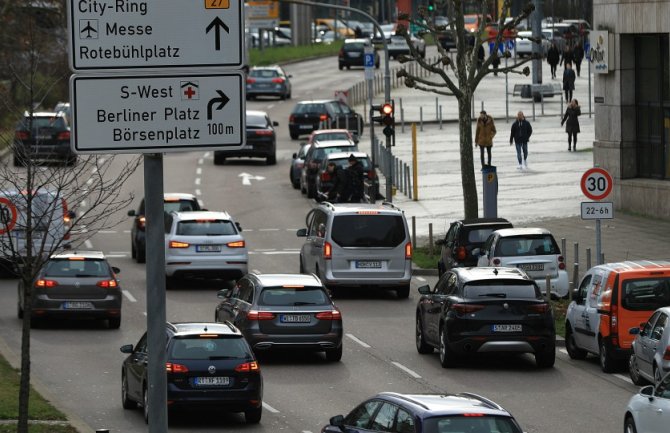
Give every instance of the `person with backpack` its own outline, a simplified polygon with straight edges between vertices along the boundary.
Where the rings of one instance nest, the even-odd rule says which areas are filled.
[[[364,169],[363,167],[354,154],[351,154],[348,159],[349,166],[346,168],[347,180],[347,185],[344,197],[341,197],[341,202],[359,203],[363,201],[364,195]]]
[[[340,167],[334,162],[329,162],[327,166],[327,171],[331,179],[331,184],[327,191],[324,191],[327,196],[328,201],[335,202],[333,203],[341,202],[346,186],[347,180],[347,176],[344,169]]]

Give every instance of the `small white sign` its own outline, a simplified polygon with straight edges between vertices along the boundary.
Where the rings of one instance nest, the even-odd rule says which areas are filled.
[[[608,31],[591,31],[589,37],[590,48],[587,54],[587,59],[592,63],[595,73],[605,74],[609,73],[610,68],[610,64],[612,64],[611,53],[611,45]]]
[[[243,75],[239,72],[228,73],[177,75],[72,75],[70,82],[73,122],[72,146],[77,153],[149,153],[218,148],[234,149],[243,147],[246,138],[244,83]]]
[[[581,218],[585,220],[608,219],[614,219],[613,202],[581,202]]]

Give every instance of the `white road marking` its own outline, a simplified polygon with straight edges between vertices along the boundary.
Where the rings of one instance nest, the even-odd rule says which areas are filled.
[[[628,377],[624,375],[620,374],[614,374],[612,375],[628,383],[633,384],[632,380]]]
[[[125,254],[106,254],[105,256],[108,258],[121,258],[128,257],[129,254],[127,253],[123,253]]]
[[[269,251],[265,252],[260,252],[260,254],[271,255],[291,254],[297,254],[300,252],[298,251]],[[249,253],[252,254],[252,252]]]
[[[196,174],[199,175],[203,174],[202,173],[202,168],[200,167],[199,166],[196,170]]]
[[[302,433],[313,433],[311,431],[303,430]]]
[[[87,185],[91,185],[93,183],[93,179],[88,179],[86,183]]]
[[[147,312],[143,312],[143,315],[146,316],[147,316]]]
[[[126,255],[129,253],[126,251],[109,251],[108,254],[121,254]]]
[[[427,281],[426,280],[426,279],[420,276],[416,277],[417,280],[423,282]]]
[[[370,348],[371,346],[354,336],[353,334],[347,333],[346,336],[363,347],[366,348]]]
[[[263,402],[262,405],[265,409],[272,413],[279,413],[279,410],[276,409],[271,406],[265,402]]]
[[[251,185],[251,180],[257,180],[261,181],[265,179],[265,177],[261,176],[257,176],[244,172],[246,173],[242,173],[238,174],[238,177],[242,177],[242,185],[249,186]]]
[[[91,173],[95,173],[99,170],[98,169],[97,167],[93,167],[91,171],[93,172]]]
[[[195,179],[195,183],[196,185],[200,185],[201,181],[201,180],[199,177]]]
[[[202,165],[204,163],[204,159],[203,158],[199,158],[197,163],[200,165]]]
[[[211,154],[210,152],[206,152],[203,156],[205,158],[209,158]]]
[[[259,229],[260,232],[273,232],[281,230],[279,229],[268,228],[264,229]]]
[[[131,233],[131,230],[123,230],[123,233]]]
[[[122,291],[122,292],[125,297],[126,295],[126,297],[129,301],[134,303],[138,301],[137,300],[129,291],[125,290]]]
[[[93,246],[90,240],[87,239],[84,243],[87,249],[88,248],[90,249],[93,248]]]
[[[115,234],[118,232],[115,230],[99,230],[98,233],[101,234]]]
[[[276,251],[276,249],[255,249],[255,251],[259,252],[263,252]]]
[[[84,200],[82,200],[80,204],[80,207],[86,207],[86,201]]]
[[[421,376],[412,370],[400,363],[393,361],[392,364],[409,374],[411,376],[418,379],[419,378],[421,378]]]
[[[201,190],[199,189],[195,189],[195,194],[196,196],[200,196],[201,194]]]
[[[557,350],[560,350],[558,351],[566,355],[568,355],[568,353],[566,349],[565,348],[561,348]]]
[[[204,204],[202,200],[198,199],[198,202],[200,206],[200,208],[204,208]]]
[[[252,269],[252,273],[256,274],[260,274],[261,273],[260,271],[256,269]]]
[[[274,104],[269,104],[267,107],[267,109],[270,109],[274,107],[276,105]]]

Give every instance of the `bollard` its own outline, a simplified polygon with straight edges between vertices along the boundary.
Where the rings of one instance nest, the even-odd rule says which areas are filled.
[[[535,99],[533,96],[532,101],[532,113],[533,121],[537,120],[536,119],[535,108]]]
[[[573,298],[573,293],[574,289],[573,282],[569,282],[568,300],[568,303],[571,303]]]
[[[401,108],[400,110],[401,124],[401,133],[404,133],[405,131],[404,114],[404,109]]]
[[[439,109],[439,129],[441,130],[443,129],[442,124],[442,107],[440,104]]]
[[[429,255],[432,256],[433,256],[434,252],[433,233],[433,228],[432,223],[429,223]]]
[[[481,103],[481,107],[480,112],[483,111],[484,111],[484,100],[482,100]]]
[[[573,277],[573,285],[574,287],[578,287],[579,277],[579,244],[575,242],[574,245],[574,256]]]
[[[438,101],[438,97],[436,97],[435,100],[435,104],[436,112],[435,110],[436,120],[438,120],[439,122],[440,118],[439,105]]]
[[[567,253],[566,246],[566,240],[565,238],[561,238],[561,251],[563,254],[564,259],[564,263],[568,263]]]
[[[599,263],[604,264],[605,262],[605,254],[603,253],[601,253],[601,262]]]
[[[412,216],[412,245],[416,248],[417,243],[416,242],[416,217],[414,216]]]
[[[546,291],[545,296],[546,296],[546,300],[549,301],[551,300],[551,279],[550,275],[546,275],[545,280],[546,287]]]
[[[587,248],[586,251],[586,268],[587,270],[591,268],[591,248]]]
[[[544,93],[541,89],[540,93],[541,111],[541,115],[544,116]]]
[[[424,107],[420,106],[420,131],[423,131],[423,108]]]
[[[407,186],[407,192],[408,198],[412,199],[412,189],[410,172],[409,165],[406,164],[405,169],[406,180]]]

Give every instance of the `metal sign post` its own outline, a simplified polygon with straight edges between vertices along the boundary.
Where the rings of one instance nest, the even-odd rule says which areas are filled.
[[[580,184],[582,191],[586,197],[596,201],[601,200],[608,196],[611,192],[613,187],[613,180],[610,174],[606,170],[596,167],[588,170],[583,174]],[[613,208],[612,203],[598,202],[595,203],[583,202],[581,208],[582,219],[595,219],[596,264],[602,264],[602,249],[601,226],[601,219],[609,219],[613,218]]]
[[[372,112],[374,91],[373,86],[374,70],[373,72],[374,64],[374,48],[371,46],[365,46],[364,51],[365,80],[367,84],[369,105],[370,109],[370,135],[371,145],[372,163],[373,167],[376,167],[376,158],[374,128],[374,122],[372,119],[373,114]]]

